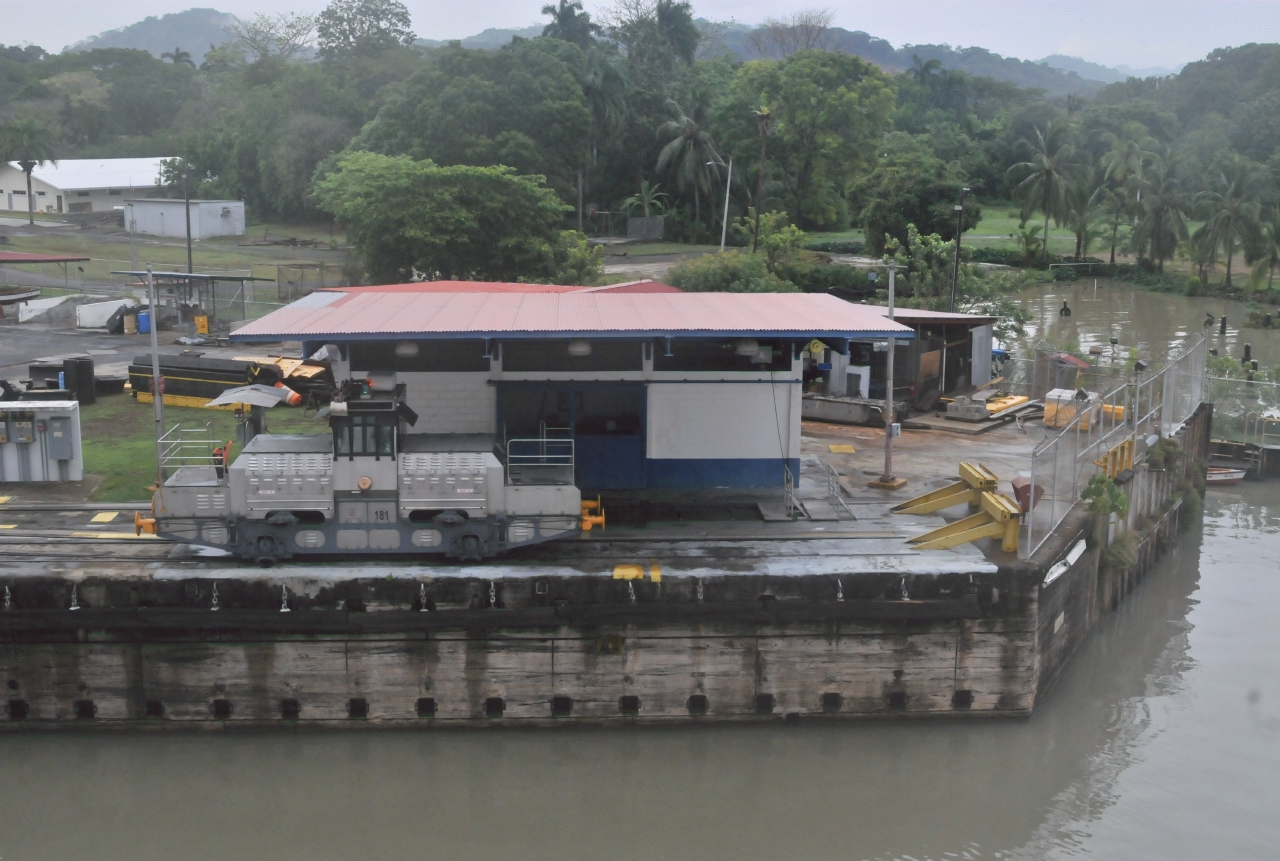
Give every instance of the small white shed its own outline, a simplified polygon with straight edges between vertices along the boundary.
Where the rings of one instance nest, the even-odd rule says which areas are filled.
[[[124,201],[126,229],[139,234],[182,238],[186,237],[186,204],[185,200],[161,199],[132,199]],[[220,236],[240,236],[245,234],[245,215],[244,202],[239,200],[194,200],[190,201],[192,239],[205,239]]]

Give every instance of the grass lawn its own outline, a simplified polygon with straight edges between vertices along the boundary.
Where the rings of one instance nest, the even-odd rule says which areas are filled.
[[[238,270],[262,278],[276,279],[278,266],[299,263],[324,263],[333,266],[335,280],[345,257],[345,235],[339,230],[332,231],[326,226],[257,225],[247,228],[247,236],[218,238],[193,242],[193,263],[196,271]],[[50,228],[35,235],[12,236],[4,249],[12,251],[89,257],[90,261],[68,265],[70,286],[82,280],[121,282],[127,280],[110,272],[132,267],[130,236],[122,231],[84,230],[72,228]],[[184,239],[137,236],[134,242],[137,265],[140,270],[150,261],[157,270],[186,271],[186,248]],[[319,240],[320,248],[308,249],[285,246],[246,246],[239,243],[261,240],[268,231],[272,239],[287,237]],[[25,267],[24,271],[38,273],[56,281],[63,278],[61,265],[42,264]],[[334,250],[330,245],[331,240],[340,247]]]
[[[146,488],[156,480],[156,454],[153,405],[138,402],[126,394],[99,397],[96,403],[81,407],[81,426],[85,474],[103,474],[104,480],[94,493],[92,500],[106,502],[146,501],[151,497]],[[233,412],[166,406],[164,412],[166,429],[180,422],[186,427],[210,425],[208,438],[234,441],[236,421]],[[326,433],[326,421],[305,418],[300,408],[277,407],[267,411],[267,423],[273,433]],[[232,457],[239,453],[237,442],[233,447]]]
[[[718,251],[719,247],[718,243],[713,245],[707,244],[689,244],[674,242],[650,242],[606,247],[605,258],[607,263],[612,258],[625,256],[629,258],[635,257],[674,254],[700,254]]]

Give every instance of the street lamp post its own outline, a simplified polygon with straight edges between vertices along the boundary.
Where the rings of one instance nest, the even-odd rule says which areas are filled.
[[[722,236],[720,246],[720,252],[723,254],[726,248],[727,228],[727,218],[729,206],[732,174],[733,159],[731,155],[727,166],[728,174],[726,182],[726,187],[724,208],[722,220]],[[725,166],[724,162],[707,162],[707,165],[712,165]]]
[[[953,277],[951,289],[949,311],[954,313],[956,309],[956,302],[958,287],[958,274],[960,259],[960,252],[963,224],[964,199],[971,189],[962,187],[959,204],[955,206],[957,220],[956,231],[955,252],[953,268]]]
[[[907,483],[893,474],[892,463],[892,440],[898,427],[894,420],[894,368],[896,353],[896,340],[890,332],[887,342],[885,429],[885,458],[884,471],[878,480],[870,482],[870,486],[888,489],[897,489]],[[892,325],[894,321],[894,305],[896,261],[889,261],[888,308],[887,318]]]

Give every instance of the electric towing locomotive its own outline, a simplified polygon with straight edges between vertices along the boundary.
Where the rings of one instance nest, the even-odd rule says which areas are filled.
[[[244,560],[265,563],[307,557],[367,556],[373,554],[480,559],[575,533],[589,518],[574,482],[573,440],[556,438],[504,440],[499,444],[489,435],[413,434],[417,417],[405,403],[403,384],[388,392],[373,391],[366,381],[347,382],[329,406],[327,434],[298,435],[245,432],[243,450],[228,464],[224,451],[201,458],[184,457],[153,495],[153,517],[137,519],[138,529],[180,542],[228,551]]]

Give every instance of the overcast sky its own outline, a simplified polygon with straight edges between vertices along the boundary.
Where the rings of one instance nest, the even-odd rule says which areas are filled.
[[[981,46],[1004,55],[1033,60],[1058,52],[1109,65],[1171,67],[1200,58],[1215,48],[1255,42],[1280,42],[1280,0],[975,0],[829,0],[825,5],[836,10],[836,24],[851,30],[863,30],[900,46],[907,43],[944,43],[956,46]],[[97,33],[133,23],[146,16],[180,11],[193,5],[190,0],[134,0],[128,3],[97,0],[0,0],[0,43],[35,43],[53,51]],[[487,0],[481,3],[447,3],[440,0],[405,0],[413,15],[414,30],[423,38],[462,38],[490,27],[522,27],[540,20],[538,11],[546,0]],[[747,24],[823,4],[822,0],[693,0],[696,15],[716,20],[734,19]],[[326,0],[216,0],[210,6],[245,17],[260,11],[318,11]],[[588,11],[610,4],[586,0]]]

